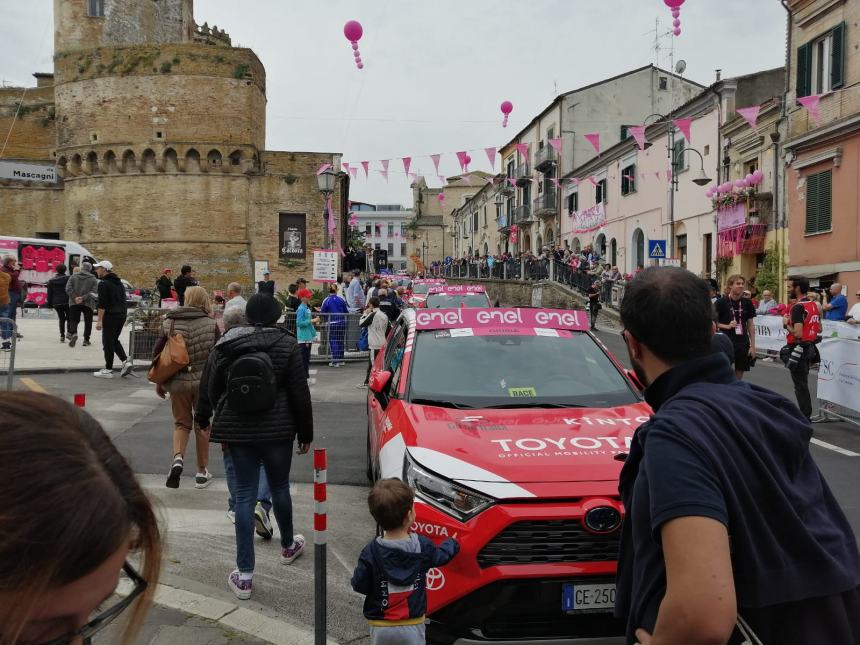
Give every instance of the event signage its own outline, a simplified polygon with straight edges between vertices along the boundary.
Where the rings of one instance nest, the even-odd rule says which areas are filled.
[[[572,233],[577,234],[589,233],[597,230],[605,226],[607,221],[604,204],[602,202],[583,210],[570,212],[569,215],[572,219]]]
[[[339,253],[335,250],[329,250],[315,249],[313,252],[313,280],[317,282],[337,282]]]
[[[0,179],[5,179],[23,181],[34,181],[48,183],[57,183],[56,167],[54,166],[19,162],[15,161],[6,161],[0,161]]]
[[[746,208],[744,204],[740,203],[727,208],[720,209],[717,216],[718,222],[718,232],[735,228],[746,224]]]
[[[757,350],[769,353],[778,353],[781,348],[787,344],[786,333],[782,316],[759,315],[753,319],[756,331],[756,338],[755,343]],[[850,325],[844,322],[828,321],[824,320],[822,324],[822,335],[825,339],[830,338],[837,338],[849,340],[860,340],[860,326]]]
[[[509,309],[500,308],[488,309],[460,309],[449,309],[419,310],[416,314],[416,325],[418,330],[433,329],[443,329],[493,327],[501,325],[506,327],[541,328],[584,331],[588,329],[588,323],[585,312],[573,310],[525,309],[521,308]]]
[[[306,256],[306,216],[303,214],[279,213],[279,257],[288,260],[305,260]]]
[[[860,342],[838,338],[827,338],[819,344],[820,360],[817,383],[817,398],[860,412]]]

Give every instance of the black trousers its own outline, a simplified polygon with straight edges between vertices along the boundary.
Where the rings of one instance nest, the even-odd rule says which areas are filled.
[[[84,339],[89,342],[91,337],[93,316],[93,310],[89,307],[85,305],[70,305],[69,310],[70,317],[69,324],[69,335],[77,335],[77,330],[82,315],[84,319]]]
[[[127,359],[127,355],[120,341],[120,335],[125,322],[126,316],[122,314],[117,314],[105,313],[102,323],[102,341],[104,353],[106,369],[113,369],[114,354],[124,363]]]
[[[54,307],[58,317],[59,329],[61,337],[65,336],[68,329],[68,334],[71,335],[69,320],[70,309],[68,304],[64,304],[62,305],[58,305]]]
[[[810,362],[805,354],[798,363],[795,369],[790,371],[798,406],[801,412],[809,419],[812,415],[812,405],[808,379],[810,368]]]

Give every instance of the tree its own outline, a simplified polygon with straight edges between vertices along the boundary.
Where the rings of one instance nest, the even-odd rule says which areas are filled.
[[[366,243],[364,231],[350,227],[348,230],[345,251],[358,251],[364,249]]]
[[[756,277],[756,286],[759,293],[769,289],[774,294],[780,293],[781,277],[784,273],[785,269],[783,255],[778,242],[773,241],[768,247],[764,255],[761,267],[758,269]]]

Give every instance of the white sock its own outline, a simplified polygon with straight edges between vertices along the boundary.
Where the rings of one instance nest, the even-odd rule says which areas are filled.
[[[251,581],[253,577],[253,572],[245,573],[246,572],[241,572],[240,571],[239,576],[240,581]]]

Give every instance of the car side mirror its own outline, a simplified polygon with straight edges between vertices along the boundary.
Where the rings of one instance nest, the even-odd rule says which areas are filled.
[[[627,369],[625,372],[628,378],[639,392],[644,392],[645,386],[641,382],[637,375],[633,370]]]
[[[382,394],[392,378],[392,371],[374,371],[371,375],[368,386],[370,390],[376,394]]]

